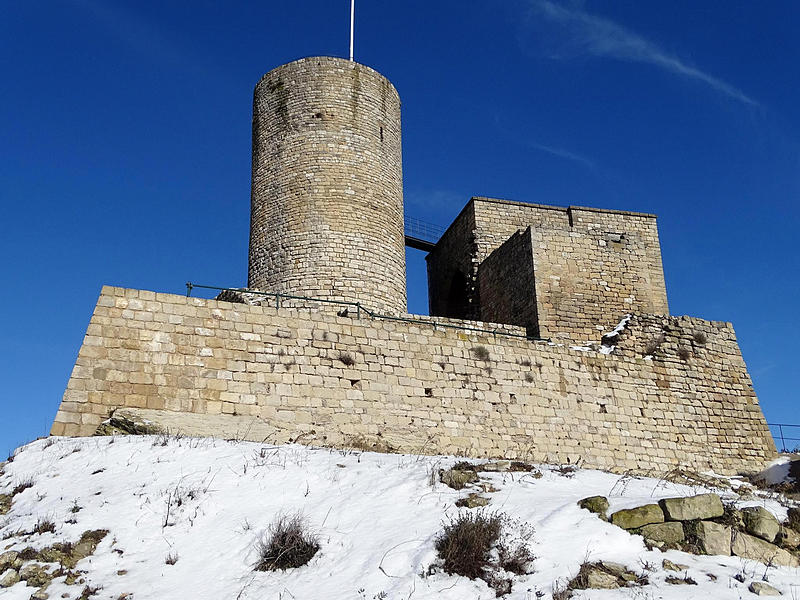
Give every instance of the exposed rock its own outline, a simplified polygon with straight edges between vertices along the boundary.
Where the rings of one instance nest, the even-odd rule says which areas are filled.
[[[789,508],[787,513],[788,519],[787,523],[788,527],[795,531],[800,532],[800,508],[794,507]]]
[[[695,580],[687,576],[681,578],[673,576],[669,576],[665,578],[665,583],[676,585],[697,585]]]
[[[708,519],[722,516],[724,513],[724,509],[721,499],[717,494],[710,493],[690,497],[662,499],[659,503],[667,521],[684,521]]]
[[[10,587],[14,585],[20,581],[19,573],[14,569],[8,569],[0,578],[0,588],[5,588]]]
[[[9,512],[12,506],[12,496],[8,494],[0,494],[0,515],[3,515]]]
[[[469,470],[449,469],[440,471],[440,481],[451,488],[458,490],[462,489],[468,484],[473,483],[478,481],[478,474],[473,470]]]
[[[19,555],[19,553],[15,551],[6,551],[0,555],[0,574],[7,569],[14,567],[16,561]]]
[[[601,570],[592,569],[587,575],[587,582],[588,588],[595,589],[614,589],[619,587],[617,579],[614,575],[605,572]]]
[[[689,567],[686,565],[675,563],[665,558],[662,562],[662,566],[665,570],[679,572],[687,570]]]
[[[478,467],[480,471],[493,472],[508,472],[511,468],[511,461],[494,461],[481,465]]]
[[[607,511],[609,507],[609,503],[606,497],[602,496],[592,496],[583,499],[578,502],[579,507],[586,509],[593,513],[599,515],[601,519],[608,520]]]
[[[750,591],[756,595],[767,596],[778,596],[782,595],[780,591],[768,584],[763,582],[753,582],[748,586],[749,591]]]
[[[776,539],[778,544],[785,548],[796,549],[800,546],[800,534],[794,530],[784,526],[781,526],[780,531]]]
[[[35,587],[42,587],[48,585],[51,581],[53,577],[48,571],[46,567],[38,564],[30,563],[21,568],[19,572],[19,577],[26,582],[28,586]]]
[[[481,507],[488,505],[490,501],[487,498],[483,497],[476,493],[470,493],[466,498],[462,498],[456,501],[455,505],[458,507],[474,508]]]
[[[677,522],[671,522],[667,523],[652,524],[642,527],[638,532],[652,545],[663,549],[667,547],[676,548],[680,542],[684,541],[685,537],[682,523]]]
[[[752,535],[763,539],[769,542],[774,542],[780,530],[780,524],[776,518],[768,511],[762,507],[750,507],[742,509],[742,516],[746,531]]]
[[[687,536],[697,547],[700,552],[711,555],[716,555],[731,556],[731,528],[714,522],[706,521],[698,521],[694,522],[688,522],[683,525]]]
[[[615,576],[624,582],[633,582],[639,579],[638,575],[628,570],[626,566],[622,564],[608,561],[601,561],[597,564],[607,572]]]
[[[99,436],[122,435],[149,435],[163,433],[162,429],[150,423],[135,419],[117,409],[110,418],[99,425],[94,435]]]
[[[44,588],[40,589],[35,592],[30,596],[30,600],[48,600],[50,595],[46,592]]]
[[[649,524],[660,523],[664,523],[664,514],[661,509],[657,504],[650,504],[631,509],[624,509],[616,512],[611,515],[611,522],[620,527],[626,529],[637,529]]]
[[[733,540],[732,549],[733,554],[740,557],[755,560],[767,564],[778,566],[795,567],[800,566],[800,560],[796,557],[787,551],[761,539],[741,532],[736,532]]]

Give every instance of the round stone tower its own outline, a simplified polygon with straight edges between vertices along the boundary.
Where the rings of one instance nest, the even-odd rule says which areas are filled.
[[[373,69],[344,59],[329,57],[310,57],[285,64],[264,75],[254,90],[251,213],[248,284],[251,288],[322,298],[360,302],[367,308],[396,314],[406,312],[405,259],[403,216],[400,99],[393,85]]]

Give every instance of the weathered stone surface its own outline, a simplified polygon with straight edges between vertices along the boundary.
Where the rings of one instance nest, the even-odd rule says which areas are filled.
[[[5,571],[0,578],[0,587],[5,588],[10,587],[14,585],[20,581],[19,573],[14,569],[10,569]]]
[[[782,595],[780,591],[768,584],[764,582],[753,582],[748,587],[749,591],[756,595],[765,596],[778,596]]]
[[[717,494],[709,493],[689,497],[669,498],[659,501],[659,505],[663,510],[666,520],[671,521],[684,521],[710,519],[722,516],[724,513],[724,508],[720,498]]]
[[[19,577],[32,587],[40,587],[48,585],[53,578],[46,567],[35,563],[28,563],[21,568],[19,572]]]
[[[787,515],[787,526],[800,533],[800,508],[796,507],[788,508]]]
[[[124,410],[118,410],[107,420],[102,423],[96,430],[95,435],[101,436],[118,435],[149,435],[161,433],[164,429],[153,423],[126,413]]]
[[[508,472],[511,468],[511,461],[495,461],[479,465],[478,469],[481,471],[492,472]]]
[[[705,554],[714,555],[730,556],[731,552],[731,528],[720,524],[708,521],[700,521],[698,522],[686,522],[684,526],[687,537],[696,544],[699,550]]]
[[[679,572],[687,570],[689,567],[686,565],[675,563],[665,558],[662,562],[662,567],[666,570],[670,571]]]
[[[782,525],[777,538],[777,543],[783,547],[791,549],[797,549],[800,545],[800,534],[794,530]]]
[[[12,506],[12,502],[13,500],[11,495],[5,494],[0,494],[0,516],[9,512]]]
[[[30,596],[30,600],[48,600],[50,596],[44,588],[36,591]]]
[[[798,558],[787,551],[761,539],[741,532],[736,532],[733,539],[732,550],[734,555],[772,565],[776,566],[795,567],[800,565]]]
[[[0,572],[1,572],[8,568],[13,567],[19,555],[18,551],[7,551],[0,554]]]
[[[600,516],[603,520],[607,520],[607,511],[609,507],[609,503],[607,498],[603,496],[592,496],[583,499],[578,502],[578,505],[582,508],[586,509]]]
[[[501,326],[521,338],[495,337],[435,326],[436,318],[411,316],[413,323],[339,316],[333,311],[234,304],[146,291],[104,287],[51,432],[55,435],[92,435],[111,411],[130,410],[184,434],[285,443],[299,439],[304,443],[350,448],[355,437],[384,440],[400,452],[506,457],[523,456],[534,462],[576,464],[619,471],[666,470],[679,461],[688,469],[730,472],[760,468],[771,456],[769,433],[749,386],[732,327],[726,324],[688,318],[634,315],[613,354],[605,356],[559,344],[549,345],[524,340],[525,328]],[[711,341],[691,358],[691,369],[675,355],[643,362],[637,347],[666,326],[669,330],[664,347],[673,347],[699,330]],[[714,394],[726,402],[696,403],[700,385],[713,384]],[[552,417],[552,398],[574,397],[555,423]],[[532,430],[538,432],[529,451],[509,446],[509,440],[529,437]],[[483,346],[490,360],[482,360],[471,349]],[[614,397],[613,406],[597,402],[601,397]],[[343,352],[354,359],[348,366],[339,359]],[[630,374],[620,388],[619,372]],[[482,400],[465,403],[465,394]],[[697,418],[684,419],[690,408]],[[452,385],[455,372],[461,383]]]
[[[470,493],[466,498],[462,498],[455,502],[457,507],[476,508],[486,506],[490,502],[488,498],[483,497],[476,493]]]
[[[639,532],[648,542],[660,548],[669,547],[675,547],[686,538],[685,536],[682,524],[678,522],[668,522],[648,525],[641,528]]]
[[[305,296],[359,302],[381,313],[400,314],[406,311],[405,260],[401,152],[401,123],[400,98],[391,83],[373,69],[357,63],[333,57],[310,57],[284,64],[265,74],[254,90],[252,153],[253,164],[251,230],[249,253],[248,285],[254,288]]]
[[[599,569],[591,568],[586,575],[587,579],[587,587],[593,589],[614,589],[619,587],[617,576]]]
[[[458,490],[462,489],[468,484],[477,482],[479,478],[477,474],[474,470],[465,470],[449,469],[440,471],[440,481],[451,488]]]
[[[624,509],[616,512],[611,515],[611,522],[616,525],[625,529],[637,529],[646,525],[664,522],[664,515],[658,504],[650,504],[630,509]]]
[[[746,531],[752,535],[763,539],[769,542],[774,542],[780,530],[780,524],[776,518],[768,511],[762,507],[750,507],[742,509],[742,516]]]

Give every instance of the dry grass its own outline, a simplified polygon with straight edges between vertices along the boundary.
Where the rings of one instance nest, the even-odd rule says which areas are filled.
[[[435,549],[443,562],[442,567],[447,573],[461,575],[473,579],[485,579],[490,566],[490,553],[492,548],[498,541],[502,527],[502,518],[496,514],[480,511],[463,513],[445,525],[443,531],[435,541]]]
[[[307,564],[320,549],[318,537],[310,531],[301,515],[297,514],[290,516],[279,516],[270,526],[264,538],[259,542],[258,549],[259,560],[254,568],[259,571],[273,571],[299,567]]]

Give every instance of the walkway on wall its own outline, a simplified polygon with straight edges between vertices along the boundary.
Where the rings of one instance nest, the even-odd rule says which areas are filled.
[[[409,247],[427,252],[432,251],[441,236],[444,232],[444,228],[437,225],[425,222],[417,218],[405,215],[404,220],[405,245]]]

